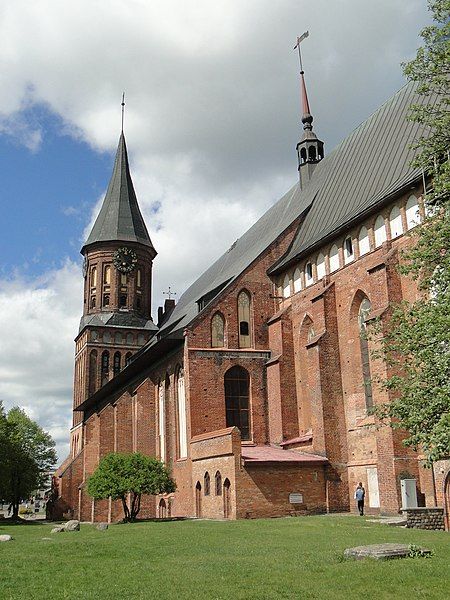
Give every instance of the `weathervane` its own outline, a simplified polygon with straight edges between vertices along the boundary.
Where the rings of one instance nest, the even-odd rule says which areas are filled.
[[[124,97],[125,99],[125,94],[123,91],[122,97],[122,101],[121,105],[122,109],[121,116],[121,128],[123,134],[124,124],[124,112],[125,104]]]
[[[170,300],[173,294],[174,297],[176,294],[177,293],[172,291],[170,285],[167,292],[163,291],[163,294],[168,296],[169,301]]]
[[[295,47],[294,45],[294,50],[298,49],[299,60],[300,66],[300,73],[302,74],[304,73],[302,63],[301,50],[300,46],[301,42],[309,36],[309,31],[305,31],[300,37],[297,37],[297,41]]]

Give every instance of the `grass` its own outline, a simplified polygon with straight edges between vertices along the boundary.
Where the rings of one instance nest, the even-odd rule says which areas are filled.
[[[0,596],[1,600],[118,599],[172,600],[197,599],[269,600],[274,599],[409,599],[443,599],[449,597],[450,538],[448,533],[402,529],[369,523],[359,517],[316,516],[312,517],[230,522],[187,521],[177,522],[151,522],[111,526],[104,533],[84,524],[79,532],[50,534],[52,526],[46,524],[0,525],[0,534],[10,533],[15,541],[0,544]],[[435,551],[431,558],[411,558],[388,561],[343,561],[342,554],[346,547],[382,542],[395,542],[422,545]]]

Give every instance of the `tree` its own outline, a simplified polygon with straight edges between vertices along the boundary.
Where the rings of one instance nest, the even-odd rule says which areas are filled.
[[[375,414],[394,428],[400,428],[409,432],[403,444],[423,451],[429,466],[434,461],[450,457],[450,164],[449,160],[450,136],[450,0],[430,0],[428,4],[435,23],[421,32],[424,44],[418,51],[415,59],[403,67],[406,76],[417,83],[417,90],[424,98],[424,103],[411,106],[410,119],[422,125],[425,133],[415,144],[417,154],[412,166],[422,168],[428,182],[425,198],[427,217],[424,224],[414,232],[412,248],[404,254],[400,271],[416,280],[420,294],[419,301],[394,307],[388,330],[383,331],[381,345],[384,358],[395,374],[382,381],[382,385],[393,392],[394,399],[389,403],[374,408]]]
[[[0,444],[1,450],[0,457],[0,497],[13,505],[12,518],[17,520],[20,500],[29,496],[33,490],[39,488],[45,481],[48,472],[55,464],[57,459],[55,449],[55,443],[49,434],[43,430],[40,426],[27,416],[23,410],[17,407],[13,408],[6,414],[0,402]]]
[[[142,494],[155,495],[175,492],[176,485],[169,472],[162,462],[153,457],[146,456],[140,453],[110,453],[101,460],[96,470],[88,480],[87,485],[88,494],[95,499],[106,499],[110,497],[114,500],[121,499],[123,508],[125,521],[134,521],[139,513]],[[128,503],[128,494],[132,495],[130,505]]]

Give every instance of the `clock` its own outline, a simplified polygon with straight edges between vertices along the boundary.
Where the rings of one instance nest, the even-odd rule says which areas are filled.
[[[122,247],[117,249],[113,257],[113,263],[117,270],[122,273],[129,273],[133,271],[136,265],[137,261],[137,257],[134,251],[126,247]]]
[[[83,262],[82,269],[84,278],[86,278],[88,270],[88,261],[86,256],[85,255]]]

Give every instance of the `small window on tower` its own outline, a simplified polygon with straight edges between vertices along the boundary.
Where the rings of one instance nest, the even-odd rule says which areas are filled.
[[[137,286],[139,289],[142,285],[142,274],[141,269],[138,269],[137,272]]]
[[[97,297],[93,296],[91,298],[90,306],[91,308],[95,308],[96,306],[96,298]]]
[[[104,294],[103,299],[103,306],[108,307],[110,303],[110,295],[108,294]]]
[[[142,304],[141,299],[140,297],[137,297],[136,304],[138,310],[141,309]]]
[[[127,305],[127,295],[124,294],[120,296],[120,301],[119,303],[120,307],[126,307]]]

